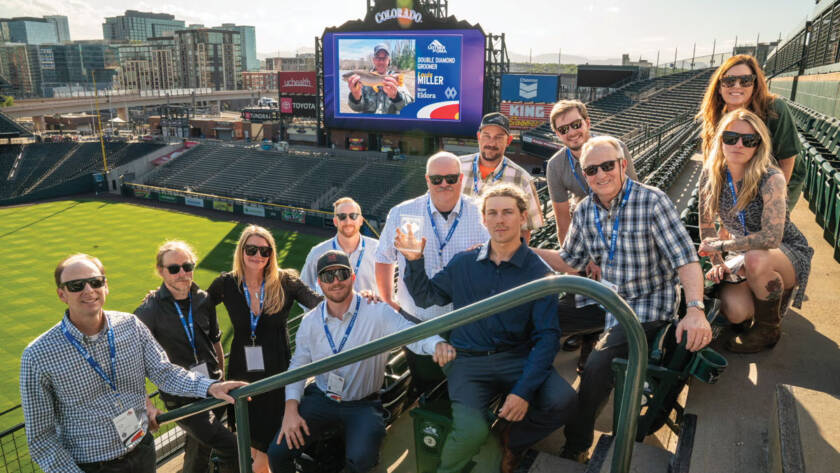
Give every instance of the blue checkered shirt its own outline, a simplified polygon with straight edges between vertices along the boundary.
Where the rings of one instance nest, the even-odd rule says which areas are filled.
[[[406,263],[404,258],[394,247],[396,229],[401,224],[401,215],[411,215],[421,217],[423,221],[421,232],[416,238],[425,237],[427,241],[424,251],[424,258],[426,274],[432,277],[447,265],[454,255],[485,242],[489,239],[489,234],[483,224],[480,211],[476,203],[470,197],[462,196],[446,220],[432,204],[432,216],[435,220],[439,237],[444,240],[459,214],[461,219],[450,240],[443,249],[442,256],[438,253],[439,241],[429,219],[427,208],[430,198],[428,192],[416,198],[405,201],[392,208],[387,218],[385,226],[380,236],[376,254],[376,263],[398,263],[399,271],[397,298],[402,309],[422,320],[427,320],[452,311],[452,303],[445,306],[432,306],[425,309],[417,307],[405,284],[404,277]]]
[[[214,380],[198,376],[170,363],[166,354],[143,323],[132,314],[113,311],[105,311],[114,332],[116,351],[116,394],[93,369],[65,337],[59,323],[29,344],[22,354],[20,386],[26,433],[31,458],[46,472],[81,472],[76,464],[112,460],[128,452],[119,437],[112,419],[132,407],[142,420],[143,429],[147,430],[148,421],[145,410],[146,387],[144,379],[149,378],[164,391],[177,395],[204,398]],[[82,335],[65,313],[65,323],[71,335],[81,342],[108,375],[112,376],[106,325],[103,331],[93,337]]]
[[[618,209],[626,188],[625,186],[606,210],[593,194],[583,199],[576,209],[567,235],[559,254],[566,263],[579,270],[583,270],[590,258],[600,265],[603,278],[617,285],[619,295],[626,300],[641,322],[671,320],[675,315],[679,294],[677,290],[678,277],[677,268],[699,260],[689,235],[680,220],[674,204],[661,190],[633,181],[633,187],[623,211]],[[614,218],[620,211],[620,224],[613,264],[607,264],[609,251],[608,241],[612,232]],[[599,212],[606,242],[599,235],[594,218],[594,211]],[[605,325],[606,330],[618,323],[613,315],[608,312]],[[577,295],[577,306],[581,307],[596,301]]]

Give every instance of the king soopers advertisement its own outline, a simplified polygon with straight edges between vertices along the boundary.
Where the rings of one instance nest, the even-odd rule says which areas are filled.
[[[484,36],[479,30],[431,30],[427,31],[401,32],[328,33],[324,37],[324,102],[327,125],[336,128],[361,128],[385,131],[421,130],[432,133],[474,135],[478,127],[483,109],[484,47]]]

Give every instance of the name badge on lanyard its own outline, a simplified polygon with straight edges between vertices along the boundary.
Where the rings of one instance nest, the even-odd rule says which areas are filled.
[[[586,184],[580,177],[576,171],[576,165],[577,161],[574,159],[572,154],[568,147],[566,149],[566,153],[570,168],[573,175],[584,192],[585,193],[589,193],[589,188]]]
[[[360,236],[361,244],[361,248],[358,259],[355,265],[354,274],[358,277],[360,266],[362,262],[365,252],[365,242],[364,237]],[[341,250],[340,246],[339,246],[337,241],[337,237],[333,239],[332,246],[333,250]]]
[[[356,295],[356,302],[353,314],[342,339],[337,348],[327,325],[326,318],[326,301],[322,302],[321,309],[322,321],[327,340],[333,354],[337,354],[342,351],[351,333],[358,315],[361,299],[360,295]],[[335,372],[329,372],[328,379],[327,396],[335,401],[339,402],[343,399],[344,379]]]
[[[66,319],[62,319],[61,328],[64,336],[95,372],[108,384],[115,396],[115,406],[121,409],[125,408],[119,398],[116,385],[116,348],[114,332],[109,320],[106,317],[107,331],[107,339],[109,346],[109,353],[111,368],[111,375],[109,376],[93,356],[70,332],[66,324]],[[141,420],[133,408],[128,408],[112,419],[117,433],[126,448],[130,448],[137,444],[145,435]]]
[[[620,226],[620,219],[624,208],[629,198],[633,185],[633,181],[627,179],[626,184],[626,188],[613,222],[613,226],[609,243],[603,231],[599,210],[593,201],[592,206],[594,214],[594,220],[596,228],[600,237],[608,249],[607,267],[612,267],[614,263],[614,259],[616,251],[619,226]],[[610,282],[602,278],[602,283],[616,292],[618,292],[618,285]]]
[[[460,212],[464,211],[462,202],[461,210],[457,215],[444,240],[441,240],[436,223],[433,217],[431,198],[430,196],[427,202],[427,213],[432,226],[432,229],[438,243],[438,255],[443,263],[443,251],[445,247],[451,239],[458,225],[461,216]]]
[[[207,368],[206,363],[199,363],[196,345],[194,322],[192,305],[191,300],[191,292],[189,295],[189,301],[188,318],[184,317],[182,310],[178,302],[173,300],[173,303],[177,312],[188,341],[192,349],[194,357],[194,364],[190,367],[190,371],[195,371],[207,375]],[[196,370],[201,370],[198,365],[203,365],[203,372]]]
[[[265,371],[263,354],[261,346],[256,345],[256,329],[263,310],[265,291],[265,280],[263,280],[260,291],[259,300],[259,309],[260,315],[256,315],[251,307],[251,297],[246,282],[243,280],[243,290],[249,310],[250,322],[250,341],[251,345],[244,347],[246,363],[246,370],[250,372],[261,371]]]
[[[480,153],[476,153],[473,163],[473,189],[476,196],[480,195],[479,188],[479,159]],[[503,175],[505,169],[507,165],[507,161],[505,157],[502,157],[502,163],[501,168],[498,173],[496,173],[491,181],[491,185],[492,184],[499,180]]]

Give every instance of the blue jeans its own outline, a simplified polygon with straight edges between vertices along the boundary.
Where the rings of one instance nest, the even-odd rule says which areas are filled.
[[[345,471],[361,473],[369,471],[378,464],[380,445],[385,436],[385,427],[380,400],[337,402],[329,399],[314,383],[307,387],[299,407],[299,413],[307,423],[311,436],[304,436],[305,446],[318,439],[321,433],[338,422],[345,426]],[[289,449],[285,437],[279,446],[277,443],[278,433],[267,450],[272,473],[294,473],[293,459],[301,454],[302,449]]]

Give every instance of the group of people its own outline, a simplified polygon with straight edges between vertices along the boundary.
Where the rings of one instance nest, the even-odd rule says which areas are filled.
[[[565,146],[548,161],[547,178],[561,248],[556,251],[528,247],[530,232],[545,224],[531,176],[504,154],[512,139],[507,118],[495,112],[484,116],[477,134],[479,152],[461,157],[443,151],[430,156],[425,169],[428,192],[391,208],[379,240],[361,235],[362,208],[349,196],[334,202],[335,236],[312,248],[300,273],[279,267],[275,240],[269,230],[252,224],[241,233],[230,272],[221,273],[204,292],[192,279],[199,258],[185,241],[167,241],[158,250],[154,266],[163,281],[132,314],[103,310],[109,286],[100,260],[80,253],[62,260],[54,273],[58,296],[69,307],[61,321],[26,347],[22,357],[20,386],[30,453],[44,471],[153,471],[156,410],[146,398],[145,377],[159,386],[168,410],[209,395],[230,401],[229,390],[337,354],[558,271],[594,278],[620,295],[633,309],[650,341],[665,324],[676,324],[676,340],[695,352],[711,342],[712,332],[704,312],[704,279],[698,257],[707,254],[715,264],[704,277],[717,283],[723,313],[741,332],[726,344],[730,350],[747,354],[771,347],[779,340],[781,318],[790,300],[800,308],[810,268],[811,249],[788,215],[801,187],[799,148],[789,110],[768,92],[759,65],[750,56],[733,56],[713,75],[699,116],[703,121],[703,171],[699,182],[702,243],[697,251],[668,196],[638,181],[626,145],[612,136],[594,136],[585,104],[560,100],[549,115],[552,128]],[[610,360],[628,355],[627,338],[614,316],[588,298],[546,296],[408,346],[410,369],[438,382],[446,378],[454,421],[444,445],[439,472],[460,472],[486,441],[494,418],[501,420],[502,472],[513,471],[529,447],[565,425],[564,457],[585,463],[594,438],[594,423],[614,385]],[[257,472],[294,472],[294,459],[321,434],[340,423],[353,429],[345,438],[346,471],[363,472],[375,469],[385,431],[380,395],[387,352],[317,376],[253,398],[249,404],[252,469]],[[237,471],[235,435],[223,424],[223,408],[177,421],[187,434],[184,472],[206,471],[212,449],[223,471]],[[563,335],[584,334],[578,392],[552,367]],[[234,331],[226,374],[216,307],[224,303]],[[294,303],[305,308],[292,353],[287,321]],[[678,318],[679,284],[685,296],[686,314]],[[502,398],[497,412],[488,412],[495,398]]]

